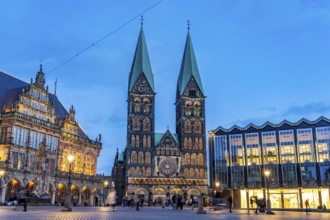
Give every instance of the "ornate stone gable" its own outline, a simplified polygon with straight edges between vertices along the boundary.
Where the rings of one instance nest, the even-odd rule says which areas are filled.
[[[193,76],[192,76],[189,81],[184,91],[183,96],[195,97],[197,98],[204,97],[203,94],[197,84]]]
[[[153,92],[148,81],[147,80],[143,72],[139,77],[136,83],[135,83],[134,87],[132,91],[133,93],[142,94],[153,94]]]

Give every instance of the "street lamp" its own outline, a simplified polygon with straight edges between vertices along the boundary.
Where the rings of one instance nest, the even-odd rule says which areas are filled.
[[[0,170],[0,196],[1,194],[0,199],[0,204],[1,204],[5,201],[2,201],[2,177],[4,176],[5,172],[4,170]]]
[[[269,177],[271,173],[270,170],[266,170],[265,169],[264,174],[266,177],[267,194],[267,210],[266,214],[273,214],[275,213],[271,211],[270,193],[269,192]]]
[[[104,204],[102,205],[106,206],[107,205],[106,202],[108,193],[107,192],[107,188],[109,184],[109,183],[107,180],[105,181],[104,182],[103,197],[103,202]]]
[[[73,160],[74,162],[75,157],[73,155],[69,155],[67,158],[69,164],[69,168],[68,183],[68,189],[66,193],[66,202],[65,207],[61,210],[64,211],[72,211],[71,206],[70,208],[71,200],[71,167]]]

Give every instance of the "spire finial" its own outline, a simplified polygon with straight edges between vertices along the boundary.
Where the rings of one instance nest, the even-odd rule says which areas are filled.
[[[42,72],[42,59],[39,60],[40,66],[40,72]]]
[[[187,20],[187,26],[188,32],[190,29],[190,22],[191,21]]]
[[[56,77],[55,84],[54,94],[56,97],[57,84],[57,79]]]
[[[141,28],[143,26],[143,22],[144,20],[143,15],[142,13],[140,20],[141,18]]]

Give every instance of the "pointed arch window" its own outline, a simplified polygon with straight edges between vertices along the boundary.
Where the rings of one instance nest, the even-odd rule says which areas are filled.
[[[147,147],[147,136],[145,135],[143,135],[143,147]]]
[[[131,147],[135,147],[135,143],[136,145],[135,140],[135,135],[132,135],[131,138]]]
[[[186,120],[184,124],[184,129],[185,133],[192,133],[192,125],[190,120]]]
[[[135,168],[133,167],[131,167],[129,171],[128,176],[135,176]]]
[[[134,112],[138,113],[139,112],[141,111],[141,99],[137,97],[135,98],[134,99]]]
[[[199,138],[199,149],[202,150],[204,149],[203,144],[203,139],[201,138]]]
[[[146,152],[145,155],[145,162],[146,164],[150,164],[151,162],[151,157],[150,152]]]
[[[184,170],[184,175],[185,177],[189,177],[189,170],[190,169],[186,168]]]
[[[201,114],[201,105],[199,101],[195,101],[194,104],[194,116],[200,116]]]
[[[132,120],[132,130],[137,131],[141,130],[140,129],[140,121],[139,117],[134,117]]]
[[[192,102],[189,100],[185,102],[185,114],[186,116],[190,116],[192,113]]]
[[[199,177],[199,173],[200,175],[199,170],[198,168],[195,168],[195,177]]]
[[[188,148],[191,149],[192,149],[192,138],[188,138]]]
[[[201,134],[202,132],[202,128],[201,121],[197,120],[194,124],[194,134]]]
[[[205,170],[204,169],[200,169],[200,176],[201,178],[205,178]]]
[[[194,145],[193,149],[198,150],[199,148],[199,138],[197,137],[196,136]]]
[[[188,153],[186,153],[185,156],[184,164],[186,165],[190,165],[190,154]]]
[[[204,164],[203,159],[203,154],[199,153],[198,156],[198,165],[203,165]]]
[[[191,156],[191,165],[196,165],[196,155],[194,152]]]
[[[131,154],[131,163],[137,163],[137,155],[136,151],[132,151]]]
[[[171,149],[171,155],[175,155],[175,149]]]
[[[147,146],[149,149],[151,146],[151,137],[152,136],[148,135]]]
[[[146,172],[146,176],[151,176],[151,169],[152,168],[148,167]]]
[[[138,147],[140,147],[140,139],[138,135],[136,135],[136,142],[135,146]]]
[[[192,168],[190,168],[189,172],[189,176],[192,177],[196,176],[194,174],[194,169]]]
[[[144,98],[143,101],[143,112],[145,113],[149,113],[150,111],[150,100],[148,98]]]
[[[138,163],[143,164],[144,162],[144,155],[142,151],[141,150],[138,154]]]
[[[188,149],[188,140],[185,136],[184,141],[184,149]]]
[[[136,175],[134,176],[142,176],[141,170],[140,167],[137,167],[136,170]]]
[[[149,117],[145,117],[143,121],[143,131],[150,131],[150,121]]]

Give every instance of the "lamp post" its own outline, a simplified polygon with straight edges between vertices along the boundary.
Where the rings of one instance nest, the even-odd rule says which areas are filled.
[[[106,202],[107,196],[108,194],[107,189],[109,188],[107,188],[109,184],[109,183],[107,180],[105,181],[104,182],[103,197],[103,202],[104,204],[102,205],[106,206],[107,205]]]
[[[220,182],[216,182],[215,185],[216,186],[215,195],[214,197],[216,198],[216,205],[218,205],[220,201],[220,195],[219,197],[220,187]]]
[[[70,155],[66,158],[68,159],[69,167],[68,184],[68,189],[66,193],[66,198],[65,207],[60,211],[72,211],[72,208],[70,207],[71,201],[71,167],[73,160],[74,162],[75,157],[72,155]]]
[[[264,173],[266,177],[267,194],[267,210],[266,214],[273,214],[275,213],[271,211],[270,193],[269,192],[269,177],[271,173],[270,170],[265,170]]]
[[[4,176],[5,172],[4,170],[0,170],[0,204],[3,204],[4,203],[4,199],[2,199],[3,195],[2,194],[2,177]]]

